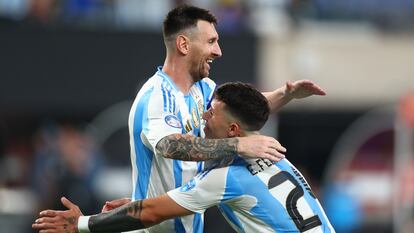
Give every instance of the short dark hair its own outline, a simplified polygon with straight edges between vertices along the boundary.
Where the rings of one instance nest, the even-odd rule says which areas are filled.
[[[220,85],[215,92],[215,98],[220,101],[224,102],[226,104],[226,108],[232,115],[234,117],[241,121],[242,124],[248,128],[244,129],[250,131],[255,131],[259,130],[263,127],[267,120],[269,115],[270,110],[268,102],[264,95],[261,93],[251,85],[249,84],[238,82],[231,82]]]
[[[197,20],[204,20],[211,23],[217,24],[217,20],[215,16],[209,11],[205,9],[200,8],[183,4],[173,9],[169,12],[164,20],[163,25],[163,31],[164,39],[166,39],[170,36],[184,29],[198,26],[197,25]]]

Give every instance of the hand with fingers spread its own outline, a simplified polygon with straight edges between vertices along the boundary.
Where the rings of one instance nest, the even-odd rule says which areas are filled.
[[[112,210],[129,203],[131,202],[131,199],[129,198],[120,198],[122,199],[117,199],[110,201],[106,201],[105,205],[103,207],[101,212],[104,213]]]
[[[74,204],[64,197],[62,197],[61,201],[64,206],[69,209],[64,211],[50,210],[45,210],[40,212],[39,218],[34,221],[36,222],[32,224],[32,228],[39,230],[39,233],[78,233],[78,229],[77,226],[79,217],[83,215],[78,206]]]
[[[272,113],[276,112],[282,107],[294,99],[300,99],[308,97],[314,95],[319,95],[323,96],[327,94],[322,88],[313,82],[309,80],[299,80],[294,82],[288,82],[283,86],[273,91],[269,92],[264,92],[262,93],[266,98],[268,100],[270,109]]]
[[[285,88],[285,95],[293,99],[299,99],[308,97],[312,95],[326,95],[325,91],[320,87],[316,84],[309,80],[299,80],[292,83],[293,82],[287,82]]]
[[[246,158],[261,158],[268,159],[272,161],[277,162],[286,157],[284,154],[286,150],[277,140],[271,137],[260,135],[251,135],[246,137],[239,137],[239,143],[237,147],[237,151],[241,157]]]

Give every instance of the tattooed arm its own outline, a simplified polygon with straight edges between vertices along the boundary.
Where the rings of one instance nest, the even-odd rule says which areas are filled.
[[[219,159],[228,159],[238,154],[245,158],[265,158],[274,161],[278,161],[285,157],[282,153],[286,152],[286,149],[276,140],[274,138],[261,135],[252,135],[244,137],[237,137],[218,139],[207,139],[185,134],[172,134],[161,139],[156,146],[156,153],[164,157],[174,159],[188,161],[201,161]]]
[[[171,198],[166,195],[163,195],[156,198],[135,201],[109,212],[96,215],[90,217],[88,223],[89,232],[97,232],[128,231],[146,228],[157,224],[167,219],[192,214],[192,212],[185,209],[174,202]]]
[[[135,201],[108,212],[90,216],[83,216],[78,206],[77,206],[65,198],[62,198],[62,203],[69,209],[65,211],[45,210],[40,213],[40,218],[36,220],[32,227],[39,230],[47,230],[48,233],[66,233],[91,232],[95,233],[128,231],[146,228],[154,225],[171,218],[193,214],[194,213],[178,205],[167,195],[163,195],[156,198]]]
[[[207,139],[185,134],[172,134],[161,139],[158,143],[156,147],[156,153],[165,157],[179,160],[190,161],[199,161],[210,160],[220,158],[225,158],[234,156],[237,151],[238,138],[212,139]]]
[[[143,201],[139,200],[125,205],[112,211],[95,215],[89,217],[87,223],[87,228],[92,232],[125,231],[144,228],[143,222],[141,221],[141,217],[142,207]]]

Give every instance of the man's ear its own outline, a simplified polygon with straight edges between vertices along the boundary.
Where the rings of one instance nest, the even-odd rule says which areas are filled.
[[[189,50],[189,38],[184,35],[178,35],[176,39],[176,45],[178,52],[184,55],[187,55]]]
[[[228,136],[231,137],[238,137],[242,134],[241,133],[240,125],[234,122],[233,124],[232,122],[228,128]]]

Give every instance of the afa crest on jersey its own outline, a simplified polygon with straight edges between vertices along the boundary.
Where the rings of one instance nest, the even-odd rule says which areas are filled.
[[[176,116],[172,115],[168,115],[164,118],[167,125],[168,125],[175,128],[182,128],[181,122],[180,121]]]

